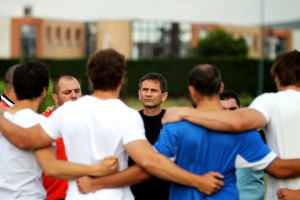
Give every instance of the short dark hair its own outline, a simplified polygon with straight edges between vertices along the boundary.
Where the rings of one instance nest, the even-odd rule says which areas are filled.
[[[159,81],[160,83],[160,88],[162,93],[168,92],[167,91],[167,82],[165,78],[161,74],[152,72],[153,73],[149,73],[145,75],[140,79],[139,84],[139,90],[140,90],[142,86],[142,82],[146,80],[152,80]]]
[[[207,64],[201,64],[203,65],[198,65],[191,70],[189,74],[188,81],[189,86],[193,86],[198,93],[198,95],[211,97],[217,94],[219,94],[221,82],[222,82],[221,78],[221,74],[219,70],[215,67],[211,65]]]
[[[277,75],[279,79],[282,86],[286,86],[293,85],[300,86],[300,53],[296,50],[284,53],[275,59],[274,63],[271,68],[271,73],[273,76]]]
[[[17,64],[12,66],[6,71],[5,77],[5,81],[6,87],[7,89],[12,88],[13,88],[13,74],[16,68],[20,66],[21,65]]]
[[[112,49],[104,49],[106,50],[101,50],[94,54],[89,60],[87,64],[87,70],[88,76],[90,79],[95,90],[102,90],[104,91],[115,90],[118,86],[125,73],[125,58],[123,55]]]
[[[47,65],[39,61],[28,61],[16,68],[13,75],[13,83],[15,92],[18,100],[31,99],[39,97],[43,91],[44,88],[48,89],[49,83],[49,70]]]
[[[53,85],[53,94],[54,94],[58,95],[59,89],[59,82],[61,79],[72,80],[74,79],[77,80],[75,77],[68,75],[63,75],[54,80]]]
[[[238,95],[234,92],[230,90],[224,90],[220,95],[220,100],[227,100],[232,98],[235,99],[235,100],[237,104],[239,108],[240,106],[240,101]]]

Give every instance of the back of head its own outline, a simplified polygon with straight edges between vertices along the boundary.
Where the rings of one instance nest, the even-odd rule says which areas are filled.
[[[239,107],[240,107],[240,101],[238,96],[235,92],[228,90],[224,90],[220,95],[220,100],[227,100],[232,98],[235,99],[236,102]]]
[[[189,86],[193,86],[198,93],[198,95],[211,97],[219,94],[221,82],[222,82],[221,78],[221,74],[219,70],[215,67],[211,65],[207,64],[202,64],[204,65],[198,65],[191,70],[189,74],[188,81]]]
[[[162,93],[167,92],[167,84],[166,80],[161,74],[155,73],[149,73],[147,74],[140,79],[139,84],[139,88],[140,90],[142,86],[142,82],[146,80],[152,80],[160,82],[160,86]]]
[[[104,91],[115,90],[119,85],[125,73],[125,58],[123,55],[112,49],[104,49],[106,50],[101,50],[94,54],[89,60],[87,64],[87,70],[88,76],[90,79],[95,90],[100,90]]]
[[[287,52],[277,57],[271,69],[271,72],[273,76],[277,75],[279,79],[281,86],[286,86],[293,85],[300,86],[300,53],[296,50],[288,52]]]
[[[18,67],[15,71],[13,77],[13,83],[15,92],[18,100],[31,99],[39,97],[43,91],[44,88],[48,89],[49,81],[49,70],[46,64],[43,63],[38,61],[28,61]]]
[[[6,89],[14,88],[13,87],[13,76],[15,69],[19,66],[21,65],[16,64],[18,65],[14,65],[8,69],[5,75],[5,79]]]

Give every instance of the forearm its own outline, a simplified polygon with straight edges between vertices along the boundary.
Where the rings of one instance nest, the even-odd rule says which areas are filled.
[[[44,147],[49,145],[54,140],[51,138],[44,132],[39,124],[29,128],[23,128],[17,125],[12,123],[6,119],[1,115],[0,116],[0,130],[3,136],[11,143],[18,148],[23,149],[34,149]]]
[[[129,186],[137,184],[142,182],[151,178],[151,177],[152,176],[139,166],[138,165],[134,165],[118,173],[112,175],[96,178],[94,178],[93,183],[98,189],[111,188],[115,188]]]
[[[69,179],[74,178],[80,176],[88,175],[92,176],[101,174],[101,168],[99,168],[99,165],[87,165],[77,164],[69,162],[62,160],[57,160],[55,150],[50,146],[48,146],[48,147],[36,150],[34,153],[37,160],[39,164],[46,176],[61,179]]]
[[[94,178],[88,177],[86,176],[77,178],[76,181],[80,192],[85,194],[87,193],[94,192],[100,189],[110,188],[114,188],[123,187],[136,184],[149,179],[151,178],[151,175],[150,175],[140,167],[138,165],[134,165],[120,172],[115,174],[102,177]]]
[[[229,112],[222,110],[207,111],[203,110],[199,110],[191,108],[184,108],[180,114],[182,119],[186,120],[191,122],[205,127],[216,131],[235,132],[240,132],[252,129],[263,128],[266,123],[264,116],[256,110],[247,108]]]
[[[28,148],[28,135],[26,135],[26,129],[23,128],[12,123],[5,118],[4,119],[3,115],[0,115],[0,130],[3,136],[11,143],[15,146],[21,149],[25,149]]]
[[[265,171],[276,178],[282,179],[285,178],[291,178],[300,177],[300,159],[283,159],[277,158]]]
[[[202,185],[202,180],[201,176],[191,173],[177,166],[177,165],[161,154],[155,152],[156,156],[149,159],[149,157],[146,162],[142,163],[142,165],[146,171],[159,178],[184,185],[197,188],[201,183]]]
[[[87,175],[92,176],[93,176],[99,173],[97,170],[97,167],[94,165],[87,165],[77,164],[61,160],[56,160],[49,163],[48,164],[44,171],[46,175],[53,178],[62,179],[72,179],[78,177]]]

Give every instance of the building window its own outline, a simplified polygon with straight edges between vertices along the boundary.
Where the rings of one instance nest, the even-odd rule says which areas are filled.
[[[36,57],[36,45],[37,31],[37,27],[34,25],[28,24],[22,24],[20,28],[21,49],[20,56],[21,58],[30,57],[28,58]]]
[[[184,56],[187,54],[191,37],[191,24],[182,24],[167,22],[145,21],[135,20],[132,24],[132,52],[133,58],[141,58],[164,57],[169,57]]]
[[[50,45],[51,43],[51,28],[48,26],[46,29],[46,34],[45,43],[46,45]]]
[[[65,44],[65,46],[70,46],[71,44],[71,31],[69,27],[66,31]]]
[[[76,46],[80,47],[78,46],[82,45],[80,43],[81,38],[81,34],[79,29],[77,29],[75,35],[75,42]]]
[[[56,32],[55,44],[59,46],[61,43],[61,30],[62,29],[58,28],[57,27]]]

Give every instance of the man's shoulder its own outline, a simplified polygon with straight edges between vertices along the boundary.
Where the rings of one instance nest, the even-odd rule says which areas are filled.
[[[16,123],[21,126],[25,127],[29,127],[37,124],[41,122],[45,117],[41,114],[39,114],[30,109],[26,108],[28,109],[24,109],[20,110],[13,114],[6,112],[4,113],[4,117],[9,120],[15,123]]]
[[[165,124],[164,127],[167,128],[173,128],[180,129],[178,128],[184,129],[189,128],[204,129],[205,129],[205,128],[199,125],[197,125],[185,120],[181,120],[183,121],[174,122]]]

